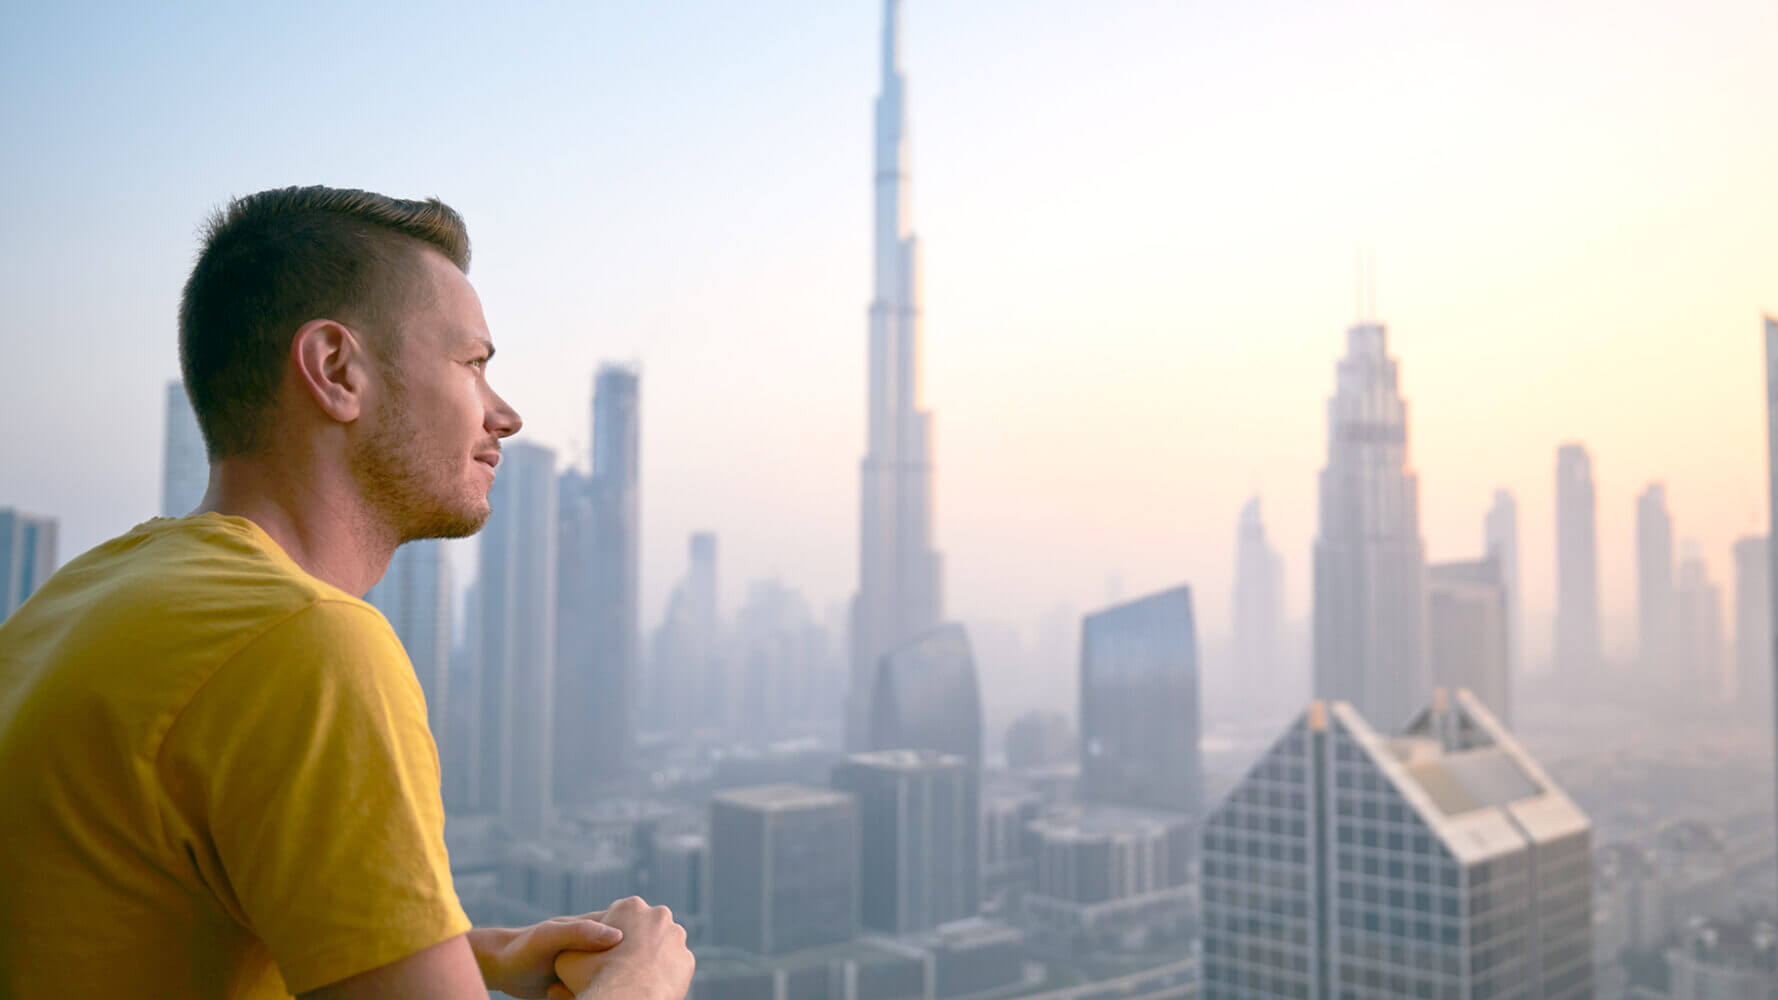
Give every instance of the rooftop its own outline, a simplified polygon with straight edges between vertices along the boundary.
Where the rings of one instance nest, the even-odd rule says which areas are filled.
[[[763,811],[783,811],[844,805],[853,802],[850,795],[829,789],[793,784],[775,784],[727,790],[715,794],[711,801],[744,808]]]

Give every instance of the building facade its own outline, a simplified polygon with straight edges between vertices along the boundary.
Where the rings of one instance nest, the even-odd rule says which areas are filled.
[[[1108,608],[1084,618],[1082,628],[1080,678],[1081,795],[1085,801],[1108,805],[1196,814],[1201,804],[1199,661],[1190,587],[1180,586]]]
[[[1258,496],[1244,504],[1238,522],[1232,616],[1233,665],[1242,691],[1275,691],[1284,681],[1283,663],[1284,601],[1282,558],[1267,539]]]
[[[1498,562],[1502,582],[1507,592],[1507,615],[1509,635],[1508,660],[1509,675],[1522,670],[1524,666],[1523,618],[1519,552],[1517,505],[1514,497],[1508,490],[1496,489],[1484,522],[1484,553]]]
[[[1429,661],[1435,685],[1449,689],[1465,688],[1477,696],[1504,725],[1511,726],[1511,680],[1509,660],[1510,637],[1506,593],[1497,557],[1491,556],[1482,560],[1429,565],[1426,578]]]
[[[922,323],[918,240],[912,233],[905,82],[901,69],[901,0],[884,0],[881,90],[875,105],[875,188],[873,297],[869,309],[867,450],[861,464],[860,583],[851,610],[851,672],[845,739],[847,750],[868,750],[876,667],[884,653],[937,625],[943,619],[942,560],[932,545],[932,417],[922,404]]]
[[[1637,574],[1639,655],[1645,671],[1660,672],[1672,665],[1674,653],[1675,604],[1673,527],[1663,484],[1651,482],[1637,499]]]
[[[1709,700],[1728,701],[1737,695],[1723,646],[1724,629],[1720,588],[1710,579],[1700,550],[1695,543],[1687,542],[1677,568],[1673,597],[1672,628],[1673,662],[1664,677],[1680,691],[1701,693]]]
[[[1557,453],[1556,482],[1557,601],[1553,658],[1555,667],[1566,674],[1591,675],[1600,663],[1600,624],[1596,514],[1596,494],[1590,456],[1582,444],[1572,443],[1561,446]]]
[[[1407,406],[1399,391],[1397,363],[1388,353],[1385,326],[1366,322],[1348,329],[1346,355],[1337,364],[1335,393],[1328,401],[1327,463],[1319,476],[1319,529],[1314,551],[1314,696],[1346,700],[1379,726],[1399,726],[1430,692],[1424,628],[1424,553],[1419,524],[1417,477],[1409,466]]]
[[[967,633],[961,624],[948,622],[884,654],[877,670],[867,742],[869,750],[927,749],[956,754],[978,767],[982,759],[982,707],[975,663]]]
[[[1512,997],[1581,999],[1593,996],[1590,823],[1475,697],[1441,691],[1394,738],[1385,737],[1349,704],[1316,702],[1276,742],[1207,820],[1203,842],[1203,994],[1209,1000],[1248,998],[1429,997],[1438,1000]]]
[[[1763,535],[1738,539],[1733,548],[1735,575],[1734,665],[1735,685],[1742,703],[1756,703],[1763,715],[1764,706],[1772,700],[1773,646],[1769,539]]]
[[[448,552],[440,539],[427,539],[407,543],[398,548],[381,580],[364,597],[382,612],[398,636],[412,664],[425,696],[428,718],[443,758],[451,666],[451,573]]]
[[[160,511],[164,517],[183,517],[198,507],[207,491],[209,469],[206,448],[189,399],[180,380],[173,380],[166,385],[162,489]]]
[[[509,443],[489,497],[492,513],[480,536],[476,667],[478,672],[473,785],[479,809],[496,813],[519,838],[538,839],[547,833],[552,809],[552,739],[555,657],[557,488],[554,451],[523,442]]]
[[[57,569],[57,546],[58,524],[54,518],[27,515],[13,508],[0,508],[0,569],[5,575],[0,580],[0,621],[9,616]]]
[[[981,892],[981,806],[978,769],[964,758],[929,750],[893,750],[852,755],[834,769],[832,785],[856,799],[860,830],[859,863],[862,926],[868,929],[893,935],[911,934],[978,914]]]
[[[586,762],[582,766],[558,769],[552,788],[557,802],[580,805],[595,800],[599,783],[626,774],[634,761],[640,665],[639,587],[639,373],[633,368],[605,364],[595,375],[592,402],[592,442],[590,474],[564,476],[560,485],[561,555],[554,713],[554,749],[558,759]]]
[[[719,792],[711,800],[711,931],[715,945],[738,948],[755,955],[772,955],[847,942],[856,935],[858,915],[858,818],[854,797],[834,790],[792,785],[772,785]]]
[[[1768,1000],[1778,993],[1778,935],[1770,923],[1699,919],[1693,921],[1677,947],[1668,949],[1666,954],[1670,1000]]]

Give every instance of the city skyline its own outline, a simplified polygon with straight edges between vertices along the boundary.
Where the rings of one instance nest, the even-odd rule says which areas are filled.
[[[1364,5],[1273,23],[1262,11],[1201,25],[1202,12],[1124,10],[1081,31],[1086,15],[1041,5],[1009,25],[1008,8],[909,7],[907,52],[920,106],[921,234],[944,255],[928,271],[928,390],[940,427],[935,535],[945,542],[953,617],[1029,623],[1057,606],[1093,607],[1110,571],[1132,592],[1193,578],[1212,637],[1224,627],[1233,559],[1222,527],[1247,495],[1262,493],[1287,580],[1287,621],[1304,621],[1324,356],[1301,348],[1348,319],[1353,245],[1380,249],[1382,312],[1409,372],[1428,559],[1471,558],[1473,527],[1497,484],[1520,499],[1527,667],[1547,660],[1553,588],[1548,452],[1559,440],[1585,440],[1598,466],[1606,655],[1635,651],[1631,498],[1651,478],[1673,484],[1675,522],[1696,526],[1713,579],[1729,580],[1731,541],[1764,523],[1753,431],[1758,365],[1744,332],[1774,302],[1773,200],[1758,179],[1778,170],[1772,139],[1770,69],[1749,42],[1770,20],[1763,7],[1723,3],[1672,25],[1658,8],[1631,7],[1601,30],[1584,3],[1548,9],[1542,39],[1589,27],[1586,52],[1513,34],[1520,10],[1486,23],[1461,10],[1398,17]],[[695,10],[703,43],[678,56],[683,23],[633,10],[564,25],[539,62],[579,44],[613,54],[580,89],[585,107],[546,102],[553,119],[610,122],[649,181],[599,147],[449,138],[429,117],[362,144],[305,142],[323,123],[298,114],[288,136],[193,165],[188,146],[241,141],[180,109],[190,77],[152,71],[179,63],[257,75],[230,55],[231,28],[203,21],[204,58],[186,40],[134,49],[172,26],[131,14],[90,39],[59,20],[21,20],[17,36],[42,42],[8,61],[8,77],[45,100],[10,112],[43,155],[3,165],[17,225],[0,237],[21,265],[3,280],[37,372],[12,404],[59,433],[25,436],[20,462],[56,473],[22,478],[6,502],[60,518],[64,559],[154,513],[161,462],[159,381],[176,374],[171,312],[202,214],[229,194],[310,178],[443,197],[464,211],[477,244],[476,281],[502,350],[491,377],[527,416],[526,438],[568,454],[584,450],[585,385],[561,372],[634,356],[651,372],[643,491],[651,498],[642,562],[642,622],[658,623],[690,530],[711,528],[726,541],[725,605],[767,574],[795,581],[820,608],[846,599],[856,579],[856,464],[863,419],[859,303],[868,299],[869,218],[856,197],[872,156],[863,120],[876,75],[877,3],[822,10],[800,38],[750,54],[727,42],[768,34],[778,11]],[[1326,167],[1300,195],[1267,209],[1236,164],[1293,161],[1258,130],[1316,143],[1344,133],[1388,168]],[[136,169],[159,203],[110,213],[103,228],[76,208],[89,193],[124,195],[100,162],[60,171],[84,146],[58,122],[77,119],[144,139]],[[805,154],[787,179],[780,156],[743,155],[724,179],[707,175],[708,149],[750,128]],[[1488,63],[1508,96],[1553,95],[1523,109],[1483,97],[1469,76],[1433,64],[1459,38]],[[1404,44],[1378,66],[1352,66],[1321,40],[1384,30]],[[1147,132],[1155,93],[1176,94],[1195,125],[1190,140]],[[529,92],[529,72],[508,65],[462,103],[470,111]],[[512,35],[474,22],[439,26],[446,52]],[[1030,167],[1021,158],[1060,124],[1086,140]],[[340,84],[375,104],[401,88],[358,69]],[[1255,95],[1258,120],[1205,97],[1207,81]],[[1647,67],[1634,41],[1658,30],[1678,47],[1671,62]],[[493,185],[507,163],[521,163],[550,199]],[[1351,81],[1336,107],[1297,88],[1314,76]],[[1675,136],[1647,112],[1711,106]],[[1037,190],[1071,192],[1042,221],[1022,214]],[[1194,63],[1161,39],[1227,43]],[[133,251],[66,258],[109,232]],[[111,295],[82,295],[68,281],[97,267]],[[1246,59],[1290,68],[1278,78],[1242,75]],[[1231,426],[1262,431],[1226,441],[1191,429]],[[1060,457],[1095,489],[1051,478]],[[103,403],[85,403],[77,385],[111,385]],[[69,65],[90,87],[50,88]],[[276,34],[295,44],[315,33],[299,21]],[[733,108],[713,95],[739,89],[758,97]],[[1000,72],[985,80],[972,56],[985,51]],[[1197,162],[1199,148],[1223,148],[1228,159]],[[1118,184],[1071,185],[1097,170]],[[1682,329],[1683,357],[1663,348]],[[734,323],[713,327],[708,302]]]

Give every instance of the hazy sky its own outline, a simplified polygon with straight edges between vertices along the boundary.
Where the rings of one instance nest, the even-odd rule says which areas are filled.
[[[925,244],[926,394],[936,413],[937,529],[952,614],[1028,625],[1050,607],[1094,608],[1117,573],[1126,597],[1187,580],[1207,634],[1226,632],[1236,513],[1255,491],[1286,562],[1292,618],[1306,615],[1317,471],[1325,459],[1325,403],[1354,308],[1354,251],[1377,252],[1382,317],[1401,368],[1430,557],[1479,555],[1482,516],[1496,485],[1519,495],[1532,650],[1548,647],[1555,447],[1580,439],[1595,456],[1607,618],[1633,612],[1633,498],[1651,478],[1667,481],[1679,538],[1698,538],[1726,592],[1731,540],[1765,525],[1761,313],[1778,311],[1778,14],[1771,1],[1079,3],[1075,0],[907,0],[914,223]],[[203,216],[226,197],[284,184],[323,183],[446,199],[466,216],[476,248],[472,273],[500,348],[490,379],[527,417],[525,437],[579,457],[587,447],[591,372],[602,358],[642,362],[644,626],[653,627],[693,529],[720,533],[724,599],[733,608],[749,578],[778,573],[822,607],[854,589],[869,265],[871,126],[881,8],[874,0],[652,1],[378,10],[375,5],[4,5],[0,26],[0,284],[14,445],[0,479],[0,503],[61,517],[63,559],[157,512],[164,381],[177,375],[174,311]]]

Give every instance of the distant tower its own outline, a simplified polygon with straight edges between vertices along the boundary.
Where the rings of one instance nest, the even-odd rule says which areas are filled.
[[[1523,669],[1524,661],[1522,595],[1520,573],[1517,506],[1514,496],[1506,489],[1497,489],[1484,523],[1484,553],[1496,559],[1499,565],[1501,580],[1506,590],[1508,628],[1509,632],[1508,665],[1509,675]]]
[[[885,0],[881,92],[876,102],[876,148],[873,299],[869,311],[869,377],[868,448],[861,467],[860,584],[852,606],[852,651],[845,740],[848,750],[866,749],[876,664],[884,652],[938,624],[942,617],[941,558],[932,546],[931,414],[925,410],[921,386],[921,325],[918,241],[911,231],[904,77],[900,69],[900,0]]]
[[[1596,496],[1590,456],[1583,445],[1571,442],[1558,449],[1556,475],[1557,604],[1553,660],[1556,668],[1570,677],[1576,674],[1590,675],[1600,663],[1600,615],[1596,521]]]
[[[554,783],[555,799],[562,804],[585,804],[593,800],[598,781],[622,776],[633,762],[640,652],[639,603],[639,373],[631,368],[604,364],[595,376],[593,393],[591,475],[564,475],[561,487],[562,548],[559,596],[554,746],[557,759],[586,762],[581,766],[559,769]]]
[[[701,532],[690,535],[688,566],[685,575],[671,592],[662,623],[653,634],[648,695],[650,722],[667,731],[685,735],[710,724],[722,724],[727,710],[726,679],[719,668],[716,646],[718,637],[717,572],[717,538],[713,533]]]
[[[1674,590],[1673,639],[1678,667],[1673,677],[1682,690],[1701,693],[1713,699],[1726,701],[1736,696],[1723,654],[1721,592],[1709,576],[1696,542],[1687,542],[1677,568]]]
[[[1407,406],[1399,392],[1397,363],[1388,353],[1384,325],[1366,321],[1347,330],[1347,355],[1338,363],[1335,394],[1328,401],[1328,458],[1319,480],[1319,532],[1314,551],[1314,692],[1320,698],[1348,700],[1373,724],[1386,729],[1400,725],[1430,694],[1424,623],[1424,552],[1419,527],[1417,477],[1409,467]]]
[[[489,497],[492,513],[480,536],[478,704],[473,784],[480,809],[498,813],[514,833],[528,839],[542,838],[549,826],[552,771],[551,712],[555,667],[557,489],[554,452],[534,444],[509,443]]]
[[[834,767],[832,786],[856,797],[861,839],[859,865],[863,926],[886,934],[909,934],[976,915],[981,891],[979,768],[964,758],[929,750],[895,750],[853,755]]]
[[[166,385],[166,400],[161,517],[182,517],[192,512],[203,499],[208,487],[208,463],[204,442],[192,408],[181,381],[173,380]]]
[[[982,712],[976,667],[967,633],[961,624],[947,623],[883,654],[877,669],[867,747],[873,751],[909,749],[940,751],[962,757],[978,768],[982,759]]]
[[[1674,560],[1672,522],[1662,484],[1650,483],[1637,501],[1637,556],[1639,644],[1641,664],[1654,677],[1672,667],[1674,650]]]
[[[56,552],[58,525],[54,518],[30,516],[12,508],[0,508],[0,574],[0,621],[10,615],[53,573],[57,565]]]
[[[1260,500],[1255,496],[1243,506],[1238,523],[1235,582],[1233,596],[1233,659],[1241,690],[1252,692],[1275,692],[1283,682],[1280,639],[1284,622],[1282,564],[1279,554],[1269,543],[1261,517]]]
[[[1769,540],[1763,536],[1740,538],[1733,547],[1735,570],[1735,682],[1739,702],[1744,705],[1758,697],[1762,706],[1769,698],[1773,672],[1772,615]]]
[[[438,744],[443,745],[448,710],[451,651],[451,581],[449,555],[440,539],[410,541],[398,548],[382,578],[364,597],[384,614],[400,639],[425,694],[429,722]]]
[[[1083,618],[1080,673],[1081,797],[1086,801],[1108,805],[1196,814],[1201,806],[1199,669],[1196,633],[1189,586],[1180,586],[1108,608]]]
[[[711,928],[713,943],[767,956],[846,942],[855,937],[858,921],[858,814],[854,797],[838,791],[794,785],[769,785],[718,792],[710,802]]]
[[[1507,594],[1497,557],[1492,555],[1482,560],[1428,565],[1426,576],[1429,659],[1434,685],[1448,689],[1467,688],[1486,705],[1501,722],[1511,728],[1511,686],[1508,652],[1510,641]]]
[[[1771,617],[1773,642],[1778,644],[1778,584],[1778,544],[1778,318],[1767,316],[1764,320],[1764,331],[1766,370],[1766,395],[1768,423],[1768,563],[1767,572],[1768,586],[1774,603]],[[1778,726],[1778,674],[1774,674],[1769,685],[1774,699],[1774,722]],[[1778,671],[1778,646],[1774,646],[1771,662],[1773,671]],[[1773,745],[1778,749],[1778,738]]]

